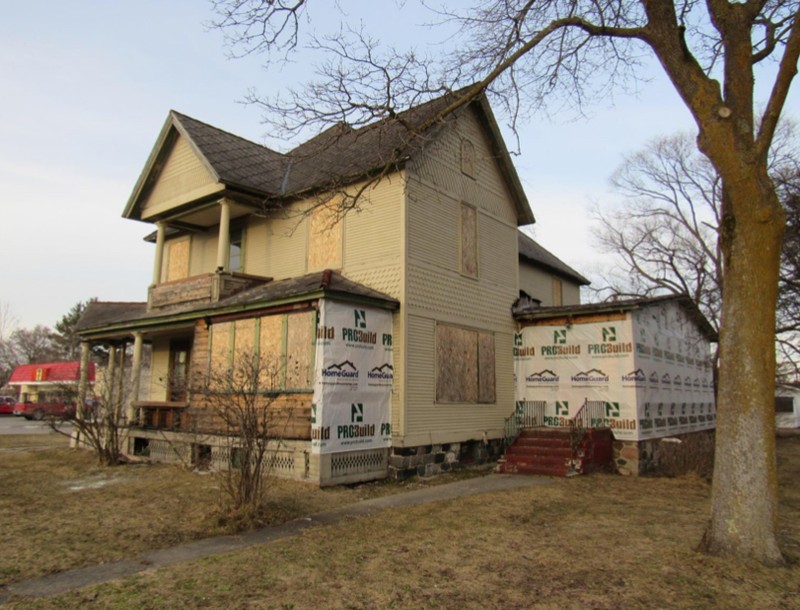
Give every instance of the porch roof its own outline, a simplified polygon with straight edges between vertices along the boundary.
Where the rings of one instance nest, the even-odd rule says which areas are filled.
[[[348,279],[339,273],[331,270],[326,270],[302,276],[274,281],[270,281],[242,291],[213,303],[191,303],[166,310],[147,310],[147,303],[137,302],[90,302],[75,328],[83,339],[98,339],[129,334],[134,331],[144,331],[180,325],[200,318],[235,314],[327,298],[367,304],[386,309],[394,310],[399,308],[399,301],[390,296]]]

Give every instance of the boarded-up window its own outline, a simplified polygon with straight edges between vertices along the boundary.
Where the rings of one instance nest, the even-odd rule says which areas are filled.
[[[261,375],[260,385],[265,388],[279,388],[283,382],[283,371],[284,367],[283,358],[283,339],[284,315],[274,315],[260,318],[260,330],[259,351]]]
[[[493,334],[442,324],[438,324],[436,330],[436,398],[438,402],[495,403],[495,351]]]
[[[287,315],[286,365],[285,388],[290,389],[302,389],[311,387],[311,368],[313,336],[313,312]]]
[[[237,357],[241,355],[253,355],[255,352],[255,319],[236,320],[235,325],[234,352]]]
[[[168,242],[167,255],[166,281],[178,280],[188,277],[189,273],[190,247],[190,242],[189,237],[177,240]]]
[[[337,218],[337,213],[335,208],[320,206],[311,213],[309,220],[308,261],[308,271],[315,271],[329,268],[334,269],[342,268],[342,220]]]
[[[495,388],[495,347],[493,334],[487,333],[478,333],[478,365],[479,381],[478,379],[479,392],[478,401],[482,403],[493,403],[496,401]]]
[[[255,373],[257,362],[255,359],[256,354],[255,331],[255,319],[246,319],[244,320],[237,320],[234,324],[233,367],[234,376],[238,383],[243,383],[245,388],[250,384],[250,380]]]
[[[560,279],[553,277],[552,280],[552,306],[563,306],[563,287],[562,282]]]
[[[230,371],[231,359],[231,332],[233,329],[233,324],[229,322],[225,323],[214,324],[211,328],[211,338],[210,379],[212,385],[215,383],[221,385],[225,376]]]
[[[314,314],[310,312],[288,313],[213,324],[211,328],[211,349],[210,378],[218,383],[224,382],[226,374],[232,370],[235,382],[250,385],[251,375],[258,374],[258,391],[295,390],[307,390],[312,387],[313,367]]]
[[[460,239],[461,261],[461,272],[465,275],[472,277],[478,277],[478,261],[477,214],[476,209],[466,204],[461,204]]]

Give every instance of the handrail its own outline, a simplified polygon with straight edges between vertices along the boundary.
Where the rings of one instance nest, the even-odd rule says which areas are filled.
[[[516,437],[521,429],[533,428],[543,426],[546,406],[546,401],[516,401],[514,411],[509,417],[504,419],[504,436],[506,445],[509,445]]]
[[[586,429],[601,427],[606,427],[605,406],[604,401],[589,401],[587,397],[577,413],[570,420],[570,433],[573,455],[578,456],[580,451]]]
[[[570,427],[574,427],[582,429],[600,427],[605,427],[606,420],[605,405],[605,401],[589,401],[587,397],[583,404],[576,414],[570,419]]]

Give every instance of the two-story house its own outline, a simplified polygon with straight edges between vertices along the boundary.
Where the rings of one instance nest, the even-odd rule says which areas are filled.
[[[153,275],[146,303],[92,302],[78,327],[84,341],[109,343],[117,354],[133,352],[130,396],[149,398],[129,401],[130,450],[167,460],[178,452],[227,461],[211,430],[202,428],[196,382],[216,371],[233,369],[244,353],[276,364],[278,371],[262,389],[288,418],[273,472],[326,485],[397,475],[437,472],[496,453],[506,419],[514,410],[512,305],[519,297],[565,304],[578,302],[578,286],[588,282],[517,230],[535,220],[486,98],[480,98],[418,134],[405,128],[429,120],[449,99],[445,97],[408,110],[397,121],[384,121],[358,129],[335,126],[284,155],[178,113],[171,111],[124,211],[123,217],[155,225]],[[148,388],[142,388],[141,356],[144,343],[153,348]]]

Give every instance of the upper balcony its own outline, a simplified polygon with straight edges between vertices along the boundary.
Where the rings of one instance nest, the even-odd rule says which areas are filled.
[[[271,281],[271,278],[249,275],[241,273],[220,271],[213,273],[209,273],[161,283],[150,286],[148,294],[148,310],[158,310],[191,303],[197,304],[206,303],[211,304],[246,289]]]

